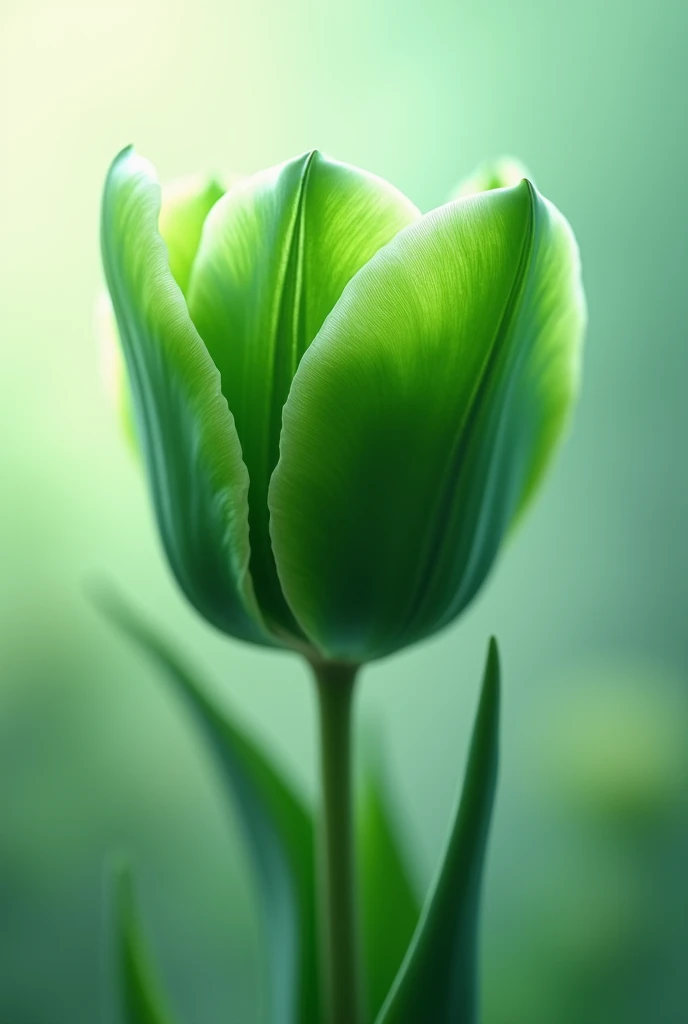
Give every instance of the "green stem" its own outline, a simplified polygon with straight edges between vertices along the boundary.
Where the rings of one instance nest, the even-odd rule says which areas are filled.
[[[352,708],[357,666],[320,662],[314,668],[319,700],[320,728],[321,802],[319,864],[320,922],[322,930],[324,984],[329,1024],[361,1024],[361,995],[356,887],[355,882],[353,802],[352,793]]]

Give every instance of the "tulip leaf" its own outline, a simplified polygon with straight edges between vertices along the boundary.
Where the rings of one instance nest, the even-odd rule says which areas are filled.
[[[113,1001],[119,1007],[122,1024],[175,1024],[177,1018],[172,1012],[157,975],[144,933],[136,898],[132,869],[128,861],[119,858],[111,873],[113,913],[112,929],[113,935],[115,979],[116,990]]]
[[[302,635],[286,603],[275,568],[270,538],[267,496],[270,477],[278,458],[282,412],[298,363],[351,277],[376,251],[419,214],[415,207],[393,187],[364,171],[330,160],[315,151],[240,182],[215,206],[206,223],[189,285],[189,308],[193,320],[221,376],[223,393],[234,417],[250,479],[251,570],[261,608],[290,634]]]
[[[209,695],[205,687],[164,640],[118,599],[108,596],[99,600],[109,618],[154,661],[188,702],[217,758],[225,781],[229,786],[256,876],[266,932],[271,987],[268,1018],[271,1024],[319,1024],[319,970],[317,961],[314,892],[314,840],[311,816],[301,800],[251,739],[233,722],[225,708],[220,708]]]
[[[365,970],[366,1020],[373,1021],[384,1002],[406,953],[419,918],[420,905],[408,871],[401,839],[376,746],[375,752],[369,748],[364,760],[358,812],[358,852],[360,867],[362,938]]]
[[[417,1024],[421,1021],[430,1021],[434,1024],[477,1024],[477,921],[482,872],[497,775],[500,674],[497,646],[493,639],[490,644],[479,706],[474,728],[463,789],[448,845],[435,883],[425,905],[415,934],[395,983],[377,1019],[377,1024]]]
[[[284,593],[305,634],[324,657],[361,662],[382,656],[434,632],[456,617],[474,596],[489,571],[504,536],[540,478],[566,418],[576,386],[584,315],[576,244],[567,223],[525,180],[518,187],[485,192],[447,204],[405,228],[367,263],[350,282],[299,365],[284,411],[279,460],[269,488],[273,550]]]
[[[128,147],[115,159],[107,177],[103,199],[101,233],[103,262],[131,388],[137,439],[143,453],[164,547],[175,576],[189,599],[208,620],[231,634],[262,643],[270,642],[262,626],[249,572],[248,477],[232,416],[221,392],[219,374],[193,324],[182,293],[170,269],[167,249],[158,229],[162,193],[151,165]]]

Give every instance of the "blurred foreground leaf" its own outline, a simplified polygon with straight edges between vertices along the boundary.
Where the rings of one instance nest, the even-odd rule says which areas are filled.
[[[457,814],[437,880],[426,903],[414,937],[396,981],[378,1018],[378,1024],[416,1024],[426,1021],[436,1024],[475,1024],[477,1017],[477,922],[482,871],[497,776],[500,675],[497,645],[493,639],[490,644],[479,706],[471,743],[465,780]]]
[[[362,932],[365,972],[366,1020],[374,1020],[391,987],[411,941],[420,914],[420,904],[408,873],[403,847],[388,794],[383,767],[377,753],[378,745],[371,745],[364,758],[358,821],[358,841],[360,864]]]
[[[156,662],[189,703],[218,758],[225,780],[229,785],[248,848],[251,863],[256,873],[265,926],[270,977],[268,1019],[271,1024],[320,1024],[317,954],[315,936],[314,875],[314,842],[311,816],[303,803],[249,737],[232,722],[225,708],[220,708],[206,692],[206,688],[162,638],[118,598],[99,595],[98,603],[112,621]]]
[[[173,1015],[154,967],[152,957],[145,938],[137,904],[132,869],[128,861],[120,858],[113,866],[110,880],[113,892],[113,920],[116,984],[117,988],[116,997],[123,1024],[176,1024],[177,1018]]]

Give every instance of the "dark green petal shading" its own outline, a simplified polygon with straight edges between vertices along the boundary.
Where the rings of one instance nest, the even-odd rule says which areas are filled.
[[[102,213],[102,249],[105,272],[124,353],[133,400],[137,435],[144,457],[163,543],[172,569],[187,597],[207,619],[228,633],[258,642],[269,642],[261,626],[249,572],[248,477],[231,413],[221,392],[218,373],[190,319],[183,296],[169,269],[167,250],[159,232],[160,190],[152,167],[129,148],[116,157],[106,180]]]
[[[300,364],[285,408],[280,460],[272,479],[269,498],[274,552],[285,595],[305,634],[328,657],[363,661],[389,653],[437,630],[463,610],[483,582],[509,526],[536,486],[562,428],[576,388],[584,314],[576,245],[564,218],[525,181],[518,187],[487,192],[446,205],[404,230],[354,277]]]
[[[382,180],[313,152],[239,183],[215,207],[207,220],[189,287],[189,309],[194,322],[220,372],[223,393],[234,416],[250,480],[251,571],[260,605],[267,617],[293,635],[301,633],[284,600],[271,549],[267,497],[270,478],[278,459],[283,407],[300,360],[353,274],[419,214],[409,201]]]

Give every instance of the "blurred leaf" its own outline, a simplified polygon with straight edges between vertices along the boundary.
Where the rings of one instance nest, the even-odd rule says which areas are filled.
[[[153,964],[152,957],[144,935],[136,899],[133,875],[130,863],[120,858],[113,867],[111,881],[113,890],[114,918],[113,924],[114,936],[116,983],[116,997],[124,1024],[175,1024],[177,1018],[172,1013]]]
[[[109,617],[159,665],[190,704],[219,760],[225,781],[229,784],[248,847],[251,863],[256,873],[267,938],[270,984],[268,1020],[273,1024],[319,1024],[319,978],[315,937],[314,872],[314,842],[311,816],[302,802],[249,737],[232,722],[225,708],[218,707],[198,679],[161,637],[120,601],[109,596],[98,601]]]
[[[497,645],[493,639],[490,643],[479,706],[471,743],[464,786],[450,839],[435,885],[426,903],[413,940],[393,988],[378,1018],[378,1024],[416,1024],[427,1021],[433,1024],[473,1024],[477,1019],[477,925],[481,877],[497,776],[500,675]]]
[[[419,918],[420,904],[409,876],[393,811],[387,792],[382,764],[376,752],[378,744],[365,755],[359,806],[358,835],[362,903],[361,908],[366,991],[366,1020],[374,1020],[387,995],[407,951]]]

